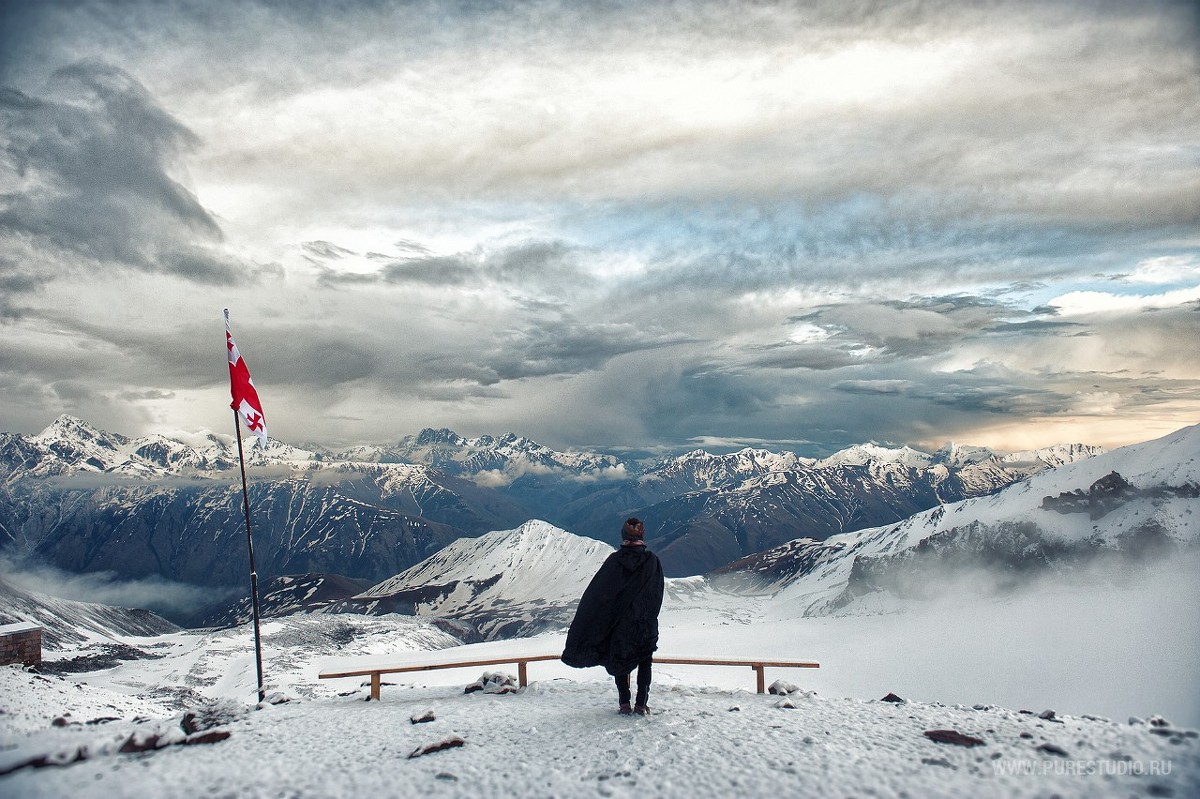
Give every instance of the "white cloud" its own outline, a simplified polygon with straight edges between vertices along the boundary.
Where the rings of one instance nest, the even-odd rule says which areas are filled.
[[[827,329],[807,322],[803,322],[793,326],[787,340],[798,344],[819,342],[828,340],[832,334]]]
[[[1163,256],[1147,259],[1140,262],[1132,273],[1125,278],[1128,282],[1153,284],[1157,285],[1195,281],[1200,282],[1200,258],[1193,255],[1184,256]]]
[[[1144,310],[1174,308],[1189,303],[1200,301],[1200,285],[1193,287],[1173,290],[1157,294],[1137,295],[1095,291],[1081,291],[1069,292],[1051,300],[1046,304],[1057,308],[1060,317],[1071,317],[1114,312],[1130,313]]]
[[[1119,411],[1123,404],[1121,395],[1116,392],[1087,392],[1076,395],[1070,413],[1089,416],[1105,416],[1112,415]]]

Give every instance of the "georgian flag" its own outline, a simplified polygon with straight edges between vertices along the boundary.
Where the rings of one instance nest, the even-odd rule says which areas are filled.
[[[261,402],[252,381],[248,368],[233,339],[230,326],[228,309],[225,309],[226,345],[231,384],[232,408],[236,411],[247,428],[257,436],[261,448],[266,448],[268,441],[266,423]]]

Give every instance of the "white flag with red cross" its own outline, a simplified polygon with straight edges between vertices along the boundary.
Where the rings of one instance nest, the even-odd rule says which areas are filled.
[[[237,411],[246,428],[257,436],[260,446],[266,448],[268,441],[266,422],[261,402],[251,378],[250,372],[233,339],[230,326],[228,309],[224,311],[225,318],[227,355],[231,382],[232,408]]]

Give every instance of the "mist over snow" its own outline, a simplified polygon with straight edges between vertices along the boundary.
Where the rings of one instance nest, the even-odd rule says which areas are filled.
[[[245,796],[284,795],[348,797],[416,791],[432,797],[527,796],[775,797],[780,796],[1193,796],[1200,790],[1200,711],[1193,685],[1200,667],[1199,554],[1195,549],[1130,565],[1099,561],[1071,572],[1030,577],[1014,588],[995,576],[949,570],[922,599],[868,593],[831,614],[812,616],[792,592],[736,594],[703,577],[670,579],[660,622],[660,655],[818,660],[819,670],[768,669],[767,681],[788,683],[788,696],[753,694],[754,673],[746,668],[656,665],[648,718],[618,717],[612,680],[600,669],[574,670],[556,661],[530,663],[531,686],[514,694],[463,692],[486,672],[516,673],[506,665],[385,676],[381,702],[367,704],[364,678],[318,679],[321,671],[560,653],[565,640],[562,626],[529,637],[465,644],[453,625],[420,616],[316,613],[263,620],[264,669],[270,703],[257,711],[251,626],[86,640],[50,651],[41,675],[0,667],[0,773],[0,789],[25,797]],[[367,594],[418,591],[416,598],[447,611],[480,604],[524,614],[539,595],[579,589],[590,573],[564,568],[563,547],[601,559],[608,547],[535,521],[520,528],[460,542]],[[938,743],[926,733],[960,735],[970,746]]]
[[[1047,707],[1074,714],[1092,713],[1120,720],[1156,711],[1189,726],[1200,726],[1200,694],[1195,687],[1200,668],[1200,552],[1193,550],[1174,557],[1148,560],[1131,569],[1127,564],[1097,565],[1069,575],[1042,575],[1012,585],[1010,576],[980,570],[965,574],[948,571],[939,585],[931,585],[928,599],[866,601],[850,607],[845,616],[796,618],[797,604],[781,599],[764,605],[765,622],[786,625],[790,648],[812,652],[822,663],[821,679],[836,693],[869,697],[882,688],[923,700],[968,703],[984,702],[1039,711]]]

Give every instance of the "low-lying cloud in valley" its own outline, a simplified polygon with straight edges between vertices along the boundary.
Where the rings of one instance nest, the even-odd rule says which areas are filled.
[[[46,564],[28,560],[16,561],[7,556],[0,558],[0,576],[17,588],[70,600],[127,608],[145,608],[176,622],[191,618],[203,608],[233,597],[226,591],[176,582],[154,575],[138,579],[121,579],[111,572],[70,573]],[[247,574],[247,596],[250,578]]]

